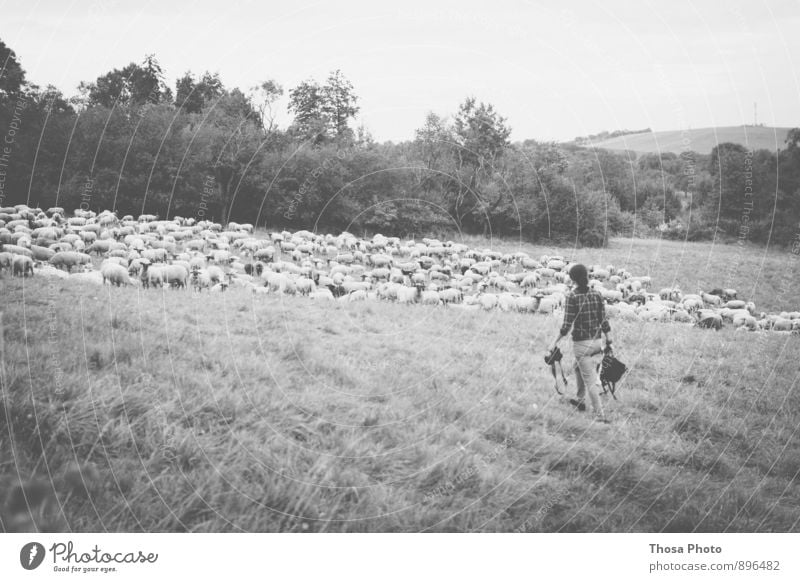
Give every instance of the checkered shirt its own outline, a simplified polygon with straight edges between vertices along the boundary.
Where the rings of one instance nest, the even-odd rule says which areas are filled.
[[[570,328],[573,328],[572,335],[574,341],[580,341],[600,338],[601,331],[608,333],[611,329],[605,315],[604,300],[600,293],[594,290],[582,292],[575,289],[567,297],[563,323],[560,332],[563,337],[569,333]]]

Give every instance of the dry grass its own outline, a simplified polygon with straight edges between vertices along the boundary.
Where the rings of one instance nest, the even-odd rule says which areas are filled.
[[[621,356],[632,368],[618,402],[607,402],[613,425],[596,425],[557,398],[541,356],[559,323],[553,318],[370,303],[346,305],[319,304],[302,298],[256,297],[237,290],[217,295],[91,287],[41,280],[1,280],[5,347],[0,439],[0,475],[42,476],[58,485],[70,463],[92,464],[101,476],[80,496],[55,488],[72,531],[799,531],[800,396],[797,387],[798,337],[702,331],[675,325],[613,323]],[[637,265],[663,264],[664,248],[652,243],[649,255],[637,246]],[[619,263],[626,249],[617,242],[611,249],[594,251],[590,261]]]

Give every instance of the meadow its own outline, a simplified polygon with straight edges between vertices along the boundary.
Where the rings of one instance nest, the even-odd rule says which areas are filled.
[[[755,126],[730,126],[728,127],[715,127],[642,133],[625,135],[593,143],[592,147],[618,151],[630,150],[639,153],[669,153],[680,154],[690,150],[702,154],[710,154],[715,146],[725,142],[741,144],[751,150],[765,149],[772,152],[785,147],[785,141],[790,128]]]
[[[377,303],[319,303],[299,297],[254,295],[239,289],[217,294],[104,287],[41,278],[15,279],[2,278],[3,365],[0,422],[0,476],[40,477],[53,484],[70,531],[416,532],[421,531],[800,531],[800,393],[797,389],[800,340],[794,335],[701,330],[685,325],[611,321],[619,357],[632,368],[613,399],[603,397],[611,425],[596,424],[557,396],[542,356],[561,322],[555,317]],[[752,293],[760,309],[798,308],[796,266],[788,252],[671,242],[615,240],[608,249],[560,249],[560,254],[653,276],[655,288],[677,282],[688,292],[696,282],[722,287],[730,261],[739,261],[729,285]],[[84,468],[84,487],[63,486],[63,476],[76,463]],[[532,255],[554,249],[524,246]],[[513,251],[515,242],[491,241]]]
[[[652,291],[658,292],[661,288],[679,286],[684,293],[696,293],[700,290],[709,291],[714,288],[735,288],[741,298],[754,301],[758,311],[776,312],[800,310],[800,267],[797,255],[784,248],[770,248],[754,244],[727,244],[723,242],[688,242],[663,239],[617,238],[611,239],[606,247],[598,248],[571,246],[534,245],[523,241],[501,238],[489,240],[475,236],[463,236],[456,241],[477,248],[490,248],[510,253],[523,251],[534,257],[560,255],[572,261],[603,266],[611,264],[618,269],[624,269],[636,276],[652,276]]]

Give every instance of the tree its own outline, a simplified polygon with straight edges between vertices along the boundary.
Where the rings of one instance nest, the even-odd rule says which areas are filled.
[[[349,127],[349,120],[358,113],[357,98],[354,93],[352,84],[342,75],[341,71],[337,70],[329,75],[325,85],[321,85],[312,79],[303,82],[289,92],[290,101],[288,107],[289,111],[295,114],[292,131],[304,139],[312,139],[316,145],[330,139],[352,139],[354,133]]]
[[[315,80],[308,80],[301,83],[289,92],[289,99],[288,110],[294,113],[293,129],[305,139],[313,139],[315,143],[319,143],[326,138],[327,122],[323,111],[324,95],[321,87]]]
[[[732,143],[722,143],[712,149],[709,165],[709,172],[713,180],[713,187],[707,209],[712,217],[718,213],[721,218],[737,218],[741,215],[744,201],[745,183],[745,173],[748,166],[752,168],[752,162],[747,163],[746,158],[748,151],[743,145]]]
[[[251,102],[259,114],[265,138],[269,136],[276,128],[275,117],[275,113],[273,110],[273,105],[284,93],[283,87],[274,80],[269,79],[251,88],[250,95]]]
[[[452,145],[456,142],[452,130],[448,125],[446,119],[432,112],[427,115],[424,126],[415,131],[415,144],[419,155],[425,167],[431,170],[440,169],[440,164],[443,158],[450,153]]]
[[[0,42],[0,105],[8,101],[12,100],[21,93],[26,84],[25,73],[18,61],[15,52],[8,47],[1,39]]]
[[[37,108],[49,114],[70,114],[74,113],[73,107],[64,97],[61,91],[52,85],[48,85],[43,91],[37,85],[31,85],[31,96]]]
[[[258,115],[253,109],[247,97],[237,88],[221,96],[207,111],[205,122],[199,126],[195,140],[195,146],[201,149],[199,164],[208,172],[209,167],[213,173],[218,196],[216,201],[219,205],[222,223],[226,223],[230,218],[238,186],[242,183],[249,167],[253,162],[258,151],[263,138],[259,124]]]
[[[188,72],[176,82],[176,93],[175,106],[181,108],[188,113],[199,113],[208,105],[219,99],[223,94],[225,90],[217,72],[213,74],[206,71],[199,81],[195,82],[192,72]]]
[[[197,90],[196,83],[191,73],[187,71],[184,76],[178,79],[176,83],[176,93],[175,106],[182,109],[188,113],[198,113],[203,110],[204,101],[201,92]]]
[[[172,91],[165,85],[163,72],[154,55],[147,55],[142,64],[131,63],[122,69],[115,69],[98,78],[94,83],[81,83],[79,89],[83,94],[87,106],[101,105],[108,108],[116,106],[141,106],[147,103],[172,102]]]
[[[354,92],[352,84],[344,76],[339,69],[329,74],[326,84],[322,88],[322,112],[328,120],[332,134],[337,138],[352,137],[352,131],[348,125],[350,118],[354,118],[360,109],[356,104],[358,99]]]
[[[494,179],[502,157],[509,144],[508,139],[511,129],[505,124],[506,120],[497,113],[491,104],[476,104],[476,100],[470,96],[461,104],[454,120],[454,126],[456,177],[451,183],[451,188],[448,194],[450,209],[460,229],[466,217],[470,216],[472,225],[482,224],[484,233],[489,231],[491,215],[508,194],[505,188],[485,187]]]

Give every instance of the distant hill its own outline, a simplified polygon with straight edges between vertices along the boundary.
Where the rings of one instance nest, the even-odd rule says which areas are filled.
[[[732,126],[656,132],[631,134],[585,144],[585,147],[592,147],[618,151],[630,150],[639,153],[669,152],[677,154],[690,150],[702,154],[709,154],[716,145],[727,142],[739,143],[750,149],[766,149],[772,151],[785,148],[785,139],[790,128],[777,128],[758,126]]]

